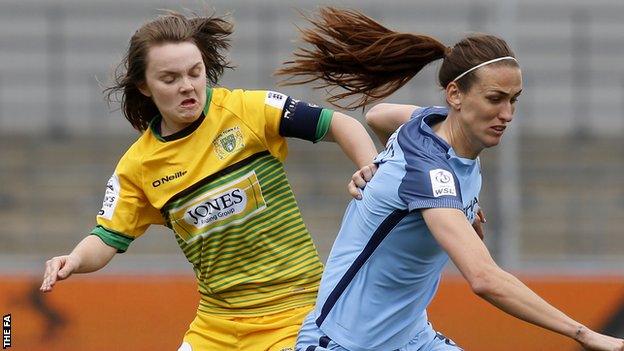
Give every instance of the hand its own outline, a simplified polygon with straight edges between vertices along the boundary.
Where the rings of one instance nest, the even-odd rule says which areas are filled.
[[[71,255],[58,256],[51,259],[46,262],[46,267],[40,291],[45,292],[50,292],[57,281],[67,279],[79,266],[79,260],[77,256],[69,254]]]
[[[351,180],[348,185],[348,191],[350,195],[356,199],[360,200],[362,197],[360,189],[364,189],[366,185],[372,178],[378,168],[376,164],[370,164],[363,167],[354,173]]]
[[[588,351],[624,351],[624,339],[615,338],[610,336],[604,335],[593,331],[583,327],[576,338],[581,345],[584,349]]]
[[[482,241],[484,238],[484,230],[482,224],[486,223],[487,222],[485,216],[485,215],[482,209],[479,209],[477,213],[477,217],[474,221],[472,225],[477,234]]]

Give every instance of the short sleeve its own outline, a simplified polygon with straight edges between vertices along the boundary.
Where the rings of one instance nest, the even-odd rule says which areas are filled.
[[[410,211],[427,208],[463,208],[459,181],[447,160],[445,153],[438,148],[427,137],[411,137],[417,133],[418,123],[408,123],[400,130],[394,143],[402,151],[405,164],[405,175],[399,187],[399,196],[405,203]]]
[[[140,169],[140,164],[133,162],[124,156],[116,168],[114,173],[107,183],[102,207],[96,216],[97,225],[90,233],[100,237],[106,244],[115,248],[120,252],[126,251],[131,242],[143,234],[151,224],[164,224],[164,220],[160,212],[150,204],[141,188]]]
[[[334,111],[316,106],[275,91],[268,91],[259,90],[255,91],[242,91],[242,111],[238,111],[238,115],[253,131],[261,140],[272,154],[283,161],[287,153],[287,145],[284,137],[293,137],[316,142],[324,138],[329,129]]]
[[[236,114],[247,125],[266,147],[270,153],[282,161],[285,160],[288,150],[285,138],[279,134],[280,121],[288,96],[276,92],[260,90],[239,91],[241,95],[236,94],[243,100],[240,102],[241,110],[237,109]]]

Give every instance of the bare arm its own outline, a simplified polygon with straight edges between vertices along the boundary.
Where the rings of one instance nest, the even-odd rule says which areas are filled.
[[[47,261],[43,281],[40,290],[43,292],[50,292],[57,280],[64,280],[74,273],[87,273],[99,270],[108,264],[117,251],[117,249],[107,245],[97,235],[89,235],[80,242],[69,255],[59,256],[53,258]]]
[[[418,107],[418,106],[412,105],[382,103],[372,107],[365,115],[367,125],[372,128],[372,129],[382,144],[385,145],[392,134],[400,126],[408,121],[413,113]]]
[[[353,161],[357,168],[361,168],[371,163],[378,153],[372,140],[361,123],[351,117],[339,112],[334,112],[332,118],[329,130],[323,141],[335,141],[341,148],[346,155]]]
[[[472,227],[460,210],[436,208],[423,210],[423,216],[430,230],[438,242],[445,250],[466,279],[475,293],[498,308],[515,317],[574,339],[580,343],[588,350],[624,350],[624,340],[599,334],[572,319],[545,301],[512,275],[504,271],[496,265],[483,242],[479,240]]]
[[[384,146],[387,142],[389,137],[398,127],[408,121],[412,113],[419,106],[411,105],[406,105],[382,103],[375,106],[368,111],[365,117],[366,122]],[[378,167],[370,162],[369,162],[364,165],[359,165],[359,169],[354,173],[351,180],[348,185],[348,191],[350,195],[357,199],[361,199],[360,189],[364,188],[367,182],[371,180]]]

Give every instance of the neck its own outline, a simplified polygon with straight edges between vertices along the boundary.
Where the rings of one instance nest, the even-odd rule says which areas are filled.
[[[164,118],[161,119],[160,128],[160,132],[163,137],[171,135],[183,129],[184,128],[179,126],[169,123],[168,124]]]
[[[459,119],[452,110],[449,110],[449,114],[446,119],[432,128],[437,135],[448,143],[459,157],[471,159],[476,159],[484,147],[480,147],[471,142],[471,139],[459,121]]]

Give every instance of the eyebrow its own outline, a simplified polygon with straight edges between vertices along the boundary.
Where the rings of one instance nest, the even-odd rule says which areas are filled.
[[[511,94],[501,90],[493,90],[489,92],[492,92],[507,96]],[[521,94],[523,90],[522,89],[515,94],[512,96],[517,96],[521,95]]]
[[[159,73],[157,74],[164,75],[176,74],[179,72],[177,71],[162,70],[157,72]],[[189,69],[192,70],[198,67],[201,63],[201,61],[200,61],[196,63]]]

